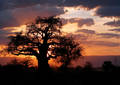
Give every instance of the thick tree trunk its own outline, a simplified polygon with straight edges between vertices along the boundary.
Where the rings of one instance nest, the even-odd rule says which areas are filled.
[[[49,71],[49,67],[48,60],[46,59],[40,59],[39,57],[38,62],[38,71],[43,73],[44,72],[45,73]]]
[[[47,43],[47,39],[45,37],[43,44],[43,46],[42,44],[40,51],[41,49],[40,53],[41,52],[39,56],[38,57],[38,70],[41,72],[48,72],[49,71],[49,67],[47,55],[48,47]]]

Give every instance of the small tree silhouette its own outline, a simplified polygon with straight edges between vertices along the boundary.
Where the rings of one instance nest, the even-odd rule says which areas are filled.
[[[107,72],[111,72],[115,71],[115,67],[112,63],[111,61],[104,61],[103,66],[102,64],[103,71]]]
[[[27,25],[27,28],[25,32],[20,32],[15,35],[16,36],[11,36],[10,39],[11,40],[8,45],[8,52],[10,52],[15,55],[31,55],[36,56],[36,57],[38,61],[38,68],[39,70],[44,72],[48,70],[49,69],[48,60],[51,58],[57,58],[55,57],[60,56],[64,57],[63,60],[66,64],[67,63],[71,60],[69,59],[74,59],[81,55],[81,49],[78,48],[78,44],[75,44],[73,40],[72,42],[72,38],[65,38],[62,34],[60,30],[62,26],[62,23],[60,19],[56,17],[40,18],[39,16],[34,23],[30,24]],[[77,49],[76,50],[76,51],[73,50]]]
[[[93,67],[92,63],[88,61],[87,61],[83,69],[83,71],[93,71],[94,70]]]

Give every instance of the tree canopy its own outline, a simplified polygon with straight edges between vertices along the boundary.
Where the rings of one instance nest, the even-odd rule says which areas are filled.
[[[61,22],[60,18],[56,17],[52,17],[44,18],[37,17],[37,18],[34,23],[28,24],[27,25],[26,30],[25,30],[22,32],[17,33],[13,36],[10,37],[10,41],[8,45],[8,52],[10,52],[15,55],[31,55],[36,56],[36,57],[38,61],[38,67],[42,69],[47,69],[49,67],[48,62],[49,59],[51,58],[55,58],[59,56],[61,56],[61,62],[62,62],[67,65],[70,61],[77,58],[81,56],[81,53],[82,49],[78,43],[74,41],[74,38],[70,37],[63,36],[61,30],[62,26],[62,22]]]

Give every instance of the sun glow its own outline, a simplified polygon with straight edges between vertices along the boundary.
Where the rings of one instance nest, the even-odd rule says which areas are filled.
[[[58,61],[60,61],[60,57],[55,58],[57,59],[53,59],[51,58],[48,62],[51,68],[52,67],[56,67],[56,68],[61,66],[62,64],[62,63]]]

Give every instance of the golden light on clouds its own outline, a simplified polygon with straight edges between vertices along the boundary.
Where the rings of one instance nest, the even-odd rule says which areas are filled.
[[[8,30],[9,30],[14,33],[14,32],[18,32],[25,31],[26,27],[26,25],[20,25],[22,26],[14,27],[7,27],[3,29],[7,31]]]
[[[65,25],[64,24],[62,31],[69,33],[75,33],[73,32],[77,31],[78,27],[77,28],[77,23],[71,23],[73,24],[69,23]]]

